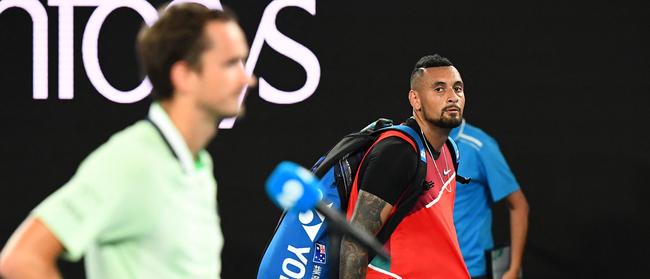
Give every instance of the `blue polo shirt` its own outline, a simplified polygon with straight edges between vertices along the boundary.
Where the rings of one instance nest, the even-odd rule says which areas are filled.
[[[462,124],[451,131],[450,135],[457,143],[460,155],[458,174],[471,178],[470,184],[457,184],[456,195],[454,207],[454,221],[461,250],[466,264],[471,276],[481,276],[486,275],[486,265],[485,250],[493,249],[493,240],[491,230],[492,219],[491,204],[500,200],[519,189],[519,186],[496,142],[493,138],[480,129],[467,123],[463,120]]]

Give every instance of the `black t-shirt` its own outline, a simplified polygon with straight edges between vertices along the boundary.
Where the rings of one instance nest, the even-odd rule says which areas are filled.
[[[398,137],[388,137],[377,143],[366,157],[360,169],[359,182],[358,180],[359,189],[370,193],[393,205],[397,202],[401,194],[413,180],[416,172],[419,156],[410,143]],[[419,127],[413,118],[410,118],[404,123],[414,129],[422,138]],[[432,150],[434,158],[438,157],[439,153]]]

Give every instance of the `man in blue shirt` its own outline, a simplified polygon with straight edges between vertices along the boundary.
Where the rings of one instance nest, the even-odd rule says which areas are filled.
[[[458,184],[454,208],[454,221],[461,250],[468,269],[472,278],[490,278],[487,273],[486,252],[494,247],[491,229],[492,219],[491,204],[505,198],[509,207],[510,215],[511,252],[509,268],[502,278],[516,278],[520,270],[528,224],[528,203],[498,146],[497,142],[490,136],[480,129],[467,123],[463,120],[460,126],[452,130],[449,136],[457,142],[460,154],[459,173],[472,179],[469,184]]]

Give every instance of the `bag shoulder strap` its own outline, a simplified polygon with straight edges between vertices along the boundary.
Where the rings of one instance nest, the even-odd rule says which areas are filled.
[[[452,158],[454,168],[456,171],[456,181],[463,184],[468,184],[471,180],[471,178],[465,177],[458,174],[458,170],[460,159],[460,153],[457,145],[455,141],[450,137],[448,137],[448,138],[445,144],[446,144],[450,152]]]
[[[423,143],[422,139],[414,129],[406,125],[397,125],[391,126],[377,131],[377,132],[394,131],[398,131],[407,137],[396,135],[410,143],[416,150],[418,153],[421,161],[426,162],[426,148]]]

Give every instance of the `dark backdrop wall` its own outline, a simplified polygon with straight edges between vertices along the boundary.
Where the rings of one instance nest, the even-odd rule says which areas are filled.
[[[650,259],[648,201],[650,189],[644,177],[650,169],[650,145],[647,134],[647,106],[650,84],[650,18],[644,1],[591,1],[579,4],[568,1],[518,1],[514,2],[474,1],[365,2],[316,0],[315,16],[296,6],[283,9],[277,14],[276,29],[315,53],[322,71],[315,93],[300,103],[283,105],[266,102],[253,88],[245,101],[247,113],[232,129],[222,130],[208,148],[214,158],[219,187],[219,206],[226,243],[223,255],[223,278],[253,278],[265,245],[272,233],[280,213],[262,191],[265,178],[280,160],[291,160],[308,167],[342,135],[356,130],[380,116],[401,120],[411,114],[407,100],[409,70],[420,56],[437,52],[452,59],[466,81],[466,118],[497,138],[530,203],[530,227],[523,269],[527,278],[641,278]],[[27,12],[13,7],[0,14],[0,104],[0,243],[4,243],[30,210],[72,176],[81,160],[114,133],[144,116],[150,100],[118,105],[97,92],[85,72],[81,54],[83,31],[95,7],[74,7],[74,99],[58,99],[58,67],[59,9],[41,1],[47,13],[49,44],[49,99],[37,100],[32,98],[32,23]],[[108,15],[99,35],[99,60],[106,79],[117,89],[129,90],[141,83],[133,47],[142,18],[132,9],[120,8]],[[265,44],[262,48],[254,72],[280,90],[291,91],[301,88],[308,76],[300,64]],[[238,14],[251,44],[268,1],[222,1]],[[501,203],[496,208],[495,230],[498,245],[508,242],[507,211]],[[61,263],[68,278],[83,277],[82,265]],[[162,1],[149,1],[156,7]]]

